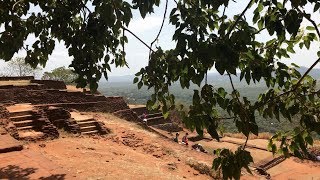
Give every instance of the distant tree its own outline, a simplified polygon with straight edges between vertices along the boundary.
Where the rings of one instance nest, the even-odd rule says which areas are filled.
[[[41,68],[38,67],[34,68],[30,66],[31,65],[26,63],[24,58],[21,57],[17,57],[8,62],[7,69],[6,67],[5,72],[2,73],[2,75],[7,76],[34,76],[41,71]]]
[[[63,81],[67,84],[73,84],[78,76],[77,74],[72,71],[72,69],[67,68],[63,66],[52,70],[51,72],[44,72],[42,79],[47,80],[58,80]]]

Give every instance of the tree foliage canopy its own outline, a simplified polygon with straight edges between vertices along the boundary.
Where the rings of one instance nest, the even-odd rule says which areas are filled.
[[[42,79],[49,80],[56,80],[63,81],[67,84],[74,84],[76,79],[77,79],[78,75],[73,72],[72,69],[67,68],[63,66],[64,67],[59,67],[54,69],[50,72],[44,72]]]
[[[139,87],[146,86],[155,90],[148,103],[148,107],[161,108],[167,117],[169,111],[175,108],[175,98],[169,91],[169,86],[175,82],[180,82],[182,88],[188,88],[191,83],[198,84],[201,90],[194,90],[193,103],[188,113],[183,115],[186,126],[202,135],[205,128],[215,139],[220,140],[216,129],[223,118],[232,118],[240,132],[247,136],[259,133],[259,128],[256,123],[256,116],[262,116],[268,118],[284,119],[290,121],[295,117],[300,119],[300,126],[292,128],[291,132],[278,132],[270,141],[269,148],[274,152],[282,153],[287,157],[292,154],[299,157],[308,154],[307,147],[313,144],[312,133],[320,135],[320,123],[318,118],[320,111],[319,91],[316,87],[316,81],[307,74],[319,63],[320,59],[315,59],[313,64],[304,75],[298,72],[296,64],[288,65],[281,61],[285,58],[289,58],[295,51],[296,47],[309,49],[313,42],[319,43],[320,33],[318,25],[312,14],[319,15],[320,2],[316,0],[246,0],[247,5],[239,14],[229,15],[224,14],[232,1],[226,0],[177,0],[169,15],[171,25],[175,26],[175,32],[172,38],[177,43],[174,49],[164,51],[160,46],[154,49],[146,44],[139,38],[142,43],[150,48],[149,64],[138,72],[134,81]],[[45,65],[48,57],[53,51],[56,39],[65,43],[69,53],[74,59],[71,65],[79,76],[76,82],[83,87],[89,82],[92,89],[97,88],[97,81],[110,70],[109,64],[113,63],[117,66],[126,66],[124,44],[128,42],[124,32],[129,32],[137,38],[127,27],[132,18],[132,11],[138,9],[143,19],[149,13],[153,13],[154,8],[160,5],[160,0],[134,0],[130,3],[122,0],[50,0],[46,1],[32,0],[11,0],[0,2],[0,25],[5,28],[0,34],[0,58],[10,60],[19,49],[24,48],[27,52],[26,61],[34,66],[38,64]],[[248,169],[249,164],[252,160],[250,153],[245,150],[246,143],[234,153],[227,150],[217,151],[218,158],[214,162],[214,169],[222,169],[224,178],[239,178],[241,167]],[[269,88],[267,92],[261,94],[256,101],[251,101],[241,95],[233,84],[234,77],[249,83],[263,82]],[[206,82],[206,75],[209,69],[216,69],[220,74],[229,76],[230,82],[233,89],[230,93],[222,88]],[[25,39],[32,34],[37,38],[31,47],[24,47]],[[221,117],[217,110],[218,107],[227,111],[231,117]],[[41,13],[29,13],[31,5],[41,8]],[[253,19],[247,19],[246,14],[250,8],[254,13]],[[272,143],[277,139],[282,143],[279,148]],[[301,22],[307,22],[310,26],[304,27]],[[93,5],[93,11],[88,8],[88,4]],[[263,34],[263,40],[258,39]],[[236,74],[239,69],[241,74]],[[168,1],[162,1],[167,5]]]

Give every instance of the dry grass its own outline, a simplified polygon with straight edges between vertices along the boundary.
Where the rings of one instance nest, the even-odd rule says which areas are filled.
[[[12,80],[8,81],[0,81],[0,86],[12,85],[17,86],[26,86],[31,84],[30,80]]]
[[[199,171],[199,173],[208,175],[209,176],[213,178],[214,179],[221,179],[218,177],[220,177],[219,173],[216,172],[210,167],[204,163],[196,161],[192,159],[188,159],[185,163],[194,169],[198,171]]]
[[[86,91],[90,92],[90,89],[86,88],[77,88],[76,86],[72,85],[68,85],[66,86],[68,91],[79,92],[83,92],[83,89],[86,89]]]
[[[130,109],[131,108],[135,108],[146,107],[145,105],[133,104],[129,104]]]
[[[258,136],[254,135],[250,135],[249,138],[250,140],[255,139],[265,139],[269,140],[273,135],[272,134],[267,132],[262,132],[264,133],[259,133],[259,135]],[[224,136],[229,137],[243,139],[247,138],[242,134],[240,133],[224,133]]]
[[[315,140],[314,143],[315,148],[316,147],[320,147],[320,140]]]

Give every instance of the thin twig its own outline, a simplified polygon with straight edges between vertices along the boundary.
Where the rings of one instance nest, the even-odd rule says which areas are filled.
[[[294,88],[293,91],[296,91],[297,89],[300,85],[303,80],[310,72],[320,61],[320,58],[318,58],[312,65],[304,74],[297,83]]]
[[[21,0],[17,1],[17,2],[13,4],[12,8],[12,12],[14,10],[15,6],[19,3],[24,1],[25,0]]]
[[[302,13],[305,18],[310,22],[311,22],[317,32],[318,36],[319,39],[320,37],[320,31],[315,21],[313,20],[308,16],[307,15],[304,11],[303,13],[299,8],[295,8],[301,13]]]
[[[132,35],[137,39],[149,49],[150,51],[155,52],[150,46],[135,34],[131,31],[125,27],[121,27]]]
[[[243,146],[243,150],[245,150],[247,143],[249,139],[250,133],[247,137],[246,135],[246,140]]]
[[[320,58],[316,60],[312,65],[303,75],[295,85],[291,90],[284,92],[273,98],[270,98],[269,100],[255,108],[257,109],[269,103],[274,101],[274,100],[279,98],[285,95],[287,95],[291,93],[291,92],[295,92],[299,87],[301,84],[301,83],[304,79],[316,65],[320,62]]]
[[[230,34],[236,26],[242,17],[249,8],[250,6],[254,1],[255,0],[250,0],[250,1],[246,7],[239,16],[236,20],[232,25],[229,30],[226,36],[229,36]]]
[[[168,0],[166,0],[165,9],[162,22],[161,26],[158,33],[156,37],[151,43],[150,47],[152,48],[154,43],[157,41],[162,31],[164,24],[167,12],[168,6]],[[150,49],[149,56],[149,62],[151,58],[151,51]]]
[[[246,111],[241,102],[237,94],[236,97],[236,98],[239,104],[240,108],[243,112],[245,115],[247,119],[246,123],[248,124],[249,116],[248,116]],[[235,89],[233,81],[230,73],[228,71],[228,74],[232,88],[234,92],[237,90]],[[249,138],[250,132],[247,137],[246,135],[246,139],[247,138],[245,143],[243,147],[243,151],[244,150],[247,144],[247,142]]]

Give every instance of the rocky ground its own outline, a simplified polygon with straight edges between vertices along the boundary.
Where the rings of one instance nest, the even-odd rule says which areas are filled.
[[[172,134],[159,131],[162,135],[145,130],[141,126],[115,117],[109,114],[96,114],[90,113],[97,119],[104,122],[111,131],[110,134],[103,136],[75,136],[61,131],[59,139],[35,142],[22,142],[24,147],[23,151],[17,151],[0,154],[0,179],[213,179],[210,175],[214,175],[210,170],[213,158],[212,153],[205,154],[191,149],[191,146],[187,146],[181,145],[170,140]],[[320,179],[320,165],[316,163],[307,161],[302,162],[293,158],[280,163],[277,167],[271,168],[269,172],[273,179]],[[210,151],[215,148],[222,148],[224,147],[233,149],[238,147],[234,144],[226,142],[219,143],[209,138],[189,143],[201,143]],[[257,161],[265,158],[271,154],[262,150],[251,148],[250,150]],[[254,176],[244,173],[243,179],[261,179],[265,178],[256,174]],[[266,141],[258,140],[253,140],[249,143],[255,143],[260,146],[264,146]],[[225,140],[242,141],[233,138]],[[191,133],[190,137],[196,136]]]

